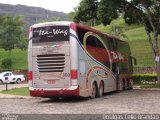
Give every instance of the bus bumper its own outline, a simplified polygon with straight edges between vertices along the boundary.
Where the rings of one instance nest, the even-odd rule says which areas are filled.
[[[49,97],[64,96],[79,96],[79,86],[73,86],[69,88],[59,88],[51,89],[39,88],[35,88],[31,87],[29,88],[30,94],[31,96],[36,97]]]

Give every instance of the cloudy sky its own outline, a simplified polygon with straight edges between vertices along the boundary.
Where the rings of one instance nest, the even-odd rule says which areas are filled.
[[[77,7],[79,3],[82,0],[0,0],[0,3],[11,4],[15,5],[20,4],[30,6],[40,7],[45,8],[47,9],[61,12],[68,13],[74,10],[72,9],[76,7]]]

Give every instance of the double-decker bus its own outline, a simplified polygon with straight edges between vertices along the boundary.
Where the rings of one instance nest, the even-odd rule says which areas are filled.
[[[49,97],[72,96],[76,96],[89,97],[93,98],[103,96],[104,93],[119,90],[123,90],[128,89],[132,87],[132,82],[131,75],[133,71],[132,58],[129,45],[128,43],[121,40],[116,37],[101,32],[72,22],[48,22],[44,23],[36,24],[30,27],[29,34],[28,60],[28,73],[29,87],[30,95],[36,97]]]

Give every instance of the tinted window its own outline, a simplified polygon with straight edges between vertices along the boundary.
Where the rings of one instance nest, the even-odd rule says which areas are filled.
[[[83,46],[83,40],[85,33],[89,32],[88,31],[84,29],[78,28],[77,31],[79,40]]]
[[[86,44],[87,52],[90,53],[91,56],[104,65],[108,67],[110,67],[109,55],[108,55],[107,51],[102,43],[97,37],[91,35],[87,37]],[[77,33],[78,31],[78,35],[79,41],[80,41],[82,45],[84,45],[83,40],[85,33],[89,32],[88,30],[84,29],[78,28]],[[103,41],[108,48],[108,39],[104,36],[97,34],[100,38],[101,37],[102,40],[103,38]]]
[[[103,41],[107,47],[108,49],[109,50],[110,50],[109,41],[110,37],[109,39],[107,36],[102,35],[101,37],[103,40]]]
[[[117,41],[118,40],[111,38],[109,38],[109,43],[110,45],[109,46],[110,50],[117,51],[117,46],[118,48]]]
[[[7,74],[4,74],[4,76],[9,76],[9,73],[5,73]]]
[[[69,26],[47,26],[43,27],[33,28],[33,37],[32,39],[33,43],[37,43],[48,42],[54,42],[65,41],[69,41]]]
[[[87,43],[86,44],[90,46],[101,48],[104,48],[103,44],[99,41],[101,40],[98,40],[98,38],[93,36],[89,36],[88,38],[87,36]]]

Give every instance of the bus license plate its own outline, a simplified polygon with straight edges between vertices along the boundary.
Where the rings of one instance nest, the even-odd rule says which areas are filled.
[[[47,83],[50,84],[55,84],[55,80],[47,80]]]

